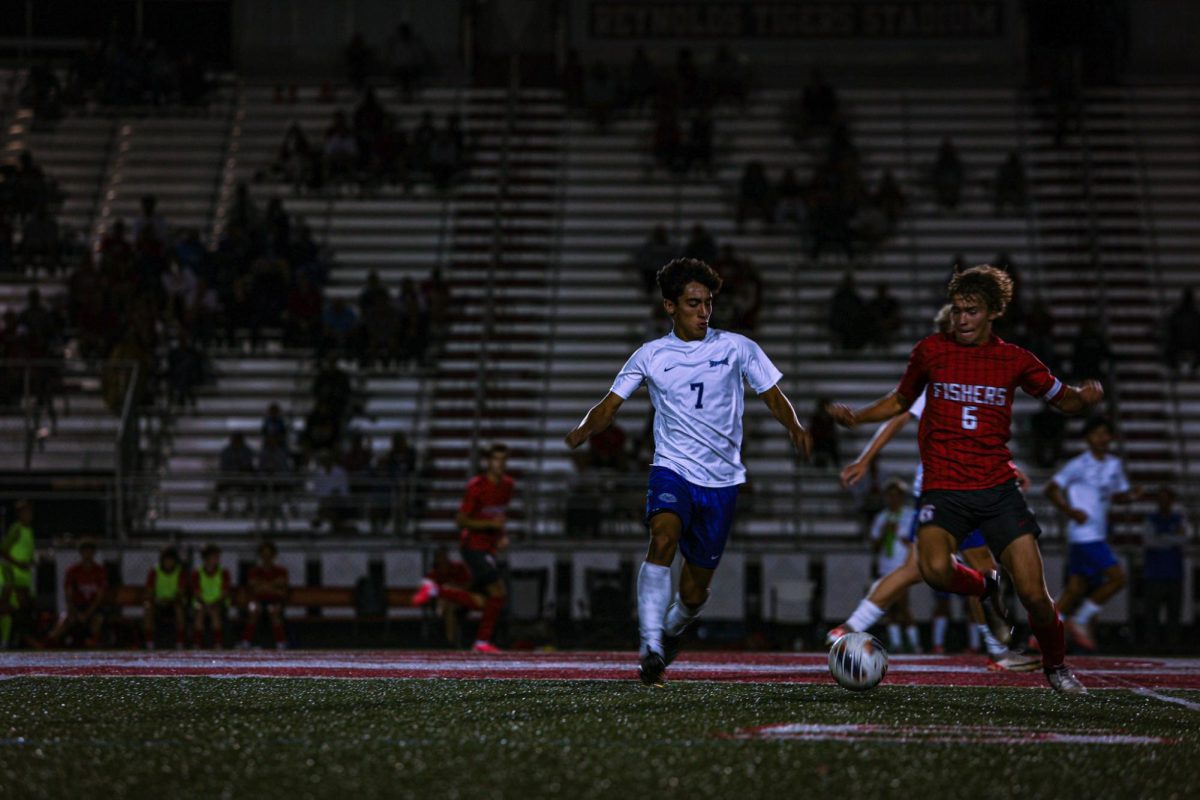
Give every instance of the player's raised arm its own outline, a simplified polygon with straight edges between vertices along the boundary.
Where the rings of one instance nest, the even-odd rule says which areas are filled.
[[[1049,401],[1064,414],[1075,415],[1083,413],[1101,402],[1104,397],[1104,390],[1102,384],[1095,380],[1089,380],[1079,387],[1064,386],[1058,396]]]
[[[844,427],[853,428],[860,424],[890,420],[909,409],[910,404],[908,400],[896,390],[869,405],[856,411],[844,404],[836,403],[829,404],[826,409],[836,422]]]
[[[879,427],[873,436],[854,461],[847,465],[839,475],[844,488],[848,488],[858,482],[868,470],[872,462],[877,455],[908,422],[912,418],[908,413],[897,415]]]
[[[594,435],[605,430],[611,425],[617,411],[625,399],[611,390],[601,401],[590,409],[580,423],[565,438],[565,442],[570,448],[574,449]]]
[[[800,423],[793,406],[777,383],[772,387],[759,395],[777,421],[781,423],[787,430],[791,441],[794,447],[807,458],[811,455],[812,440],[811,435],[805,427]]]

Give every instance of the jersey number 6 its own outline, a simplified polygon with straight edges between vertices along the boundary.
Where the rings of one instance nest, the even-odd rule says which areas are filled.
[[[970,430],[975,430],[978,425],[978,418],[971,413],[978,408],[975,406],[963,406],[962,411],[962,416],[961,425],[963,429]]]
[[[703,403],[702,405],[704,390],[704,383],[700,382],[701,383],[694,383],[690,384],[690,390],[698,392],[695,407],[697,409],[703,409]]]

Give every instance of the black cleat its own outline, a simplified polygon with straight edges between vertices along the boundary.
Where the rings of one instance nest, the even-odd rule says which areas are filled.
[[[683,634],[676,636],[669,636],[664,633],[662,637],[664,668],[670,666],[678,656],[680,642]]]
[[[666,663],[661,655],[650,650],[641,659],[638,670],[638,675],[643,684],[650,686],[663,686],[663,674],[666,668]]]
[[[989,573],[985,573],[986,587],[985,595],[981,598],[981,603],[988,625],[996,639],[1006,646],[1012,642],[1012,626],[1009,620],[1007,607],[1004,597],[1004,580],[1002,571],[996,570]]]

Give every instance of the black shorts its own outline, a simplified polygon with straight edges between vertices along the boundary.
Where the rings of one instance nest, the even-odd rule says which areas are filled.
[[[918,529],[931,525],[941,527],[950,533],[960,545],[974,530],[979,529],[987,545],[997,557],[1015,540],[1024,534],[1031,534],[1036,538],[1040,537],[1041,529],[1018,486],[1018,482],[1014,479],[997,486],[979,490],[931,490],[923,492],[919,500]]]
[[[462,548],[460,552],[465,563],[472,575],[472,584],[470,588],[478,590],[486,587],[499,580],[501,576],[494,555],[485,551]]]

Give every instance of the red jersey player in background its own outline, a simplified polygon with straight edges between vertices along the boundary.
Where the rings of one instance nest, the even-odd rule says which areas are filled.
[[[286,637],[282,619],[283,607],[287,599],[289,579],[288,571],[285,567],[275,564],[277,549],[272,542],[263,542],[258,549],[259,563],[249,569],[247,577],[248,591],[245,626],[239,647],[249,648],[253,645],[258,619],[264,610],[270,618],[276,649],[285,649]]]
[[[483,613],[472,650],[484,653],[500,652],[491,641],[496,622],[506,602],[506,588],[496,562],[496,551],[506,549],[508,542],[505,532],[508,506],[514,494],[514,480],[505,473],[508,454],[507,445],[497,443],[488,448],[486,472],[469,480],[455,523],[460,529],[460,547],[463,559],[471,573],[472,579],[471,589],[486,594]]]
[[[478,610],[485,608],[485,596],[469,591],[473,580],[472,574],[464,562],[450,559],[447,547],[437,547],[434,555],[432,569],[427,573],[420,588],[412,597],[412,605],[421,606],[437,598],[437,614],[444,619],[446,640],[453,645],[458,641],[459,608]]]
[[[97,549],[95,542],[85,538],[79,545],[80,561],[67,568],[64,579],[66,606],[56,626],[47,639],[47,644],[55,644],[76,627],[83,626],[89,633],[83,644],[88,647],[96,647],[100,642],[104,616],[102,610],[109,584],[106,568],[95,560]]]
[[[1014,389],[1018,388],[1068,414],[1079,414],[1104,399],[1101,384],[1088,380],[1080,389],[1063,385],[1034,354],[995,337],[991,328],[1012,299],[1012,280],[1005,272],[984,264],[953,276],[946,291],[951,304],[951,333],[929,335],[915,346],[897,389],[857,412],[841,404],[830,405],[830,413],[844,426],[888,420],[906,411],[915,399],[925,392],[926,405],[918,433],[924,474],[917,533],[919,570],[927,583],[937,590],[984,598],[997,633],[1009,634],[998,571],[984,574],[956,561],[953,556],[962,540],[977,527],[1012,578],[1017,594],[1028,614],[1030,625],[1042,648],[1042,665],[1051,686],[1059,692],[1083,693],[1087,691],[1066,666],[1064,630],[1045,585],[1042,558],[1037,543],[1041,530],[1020,491],[1008,446]]]

